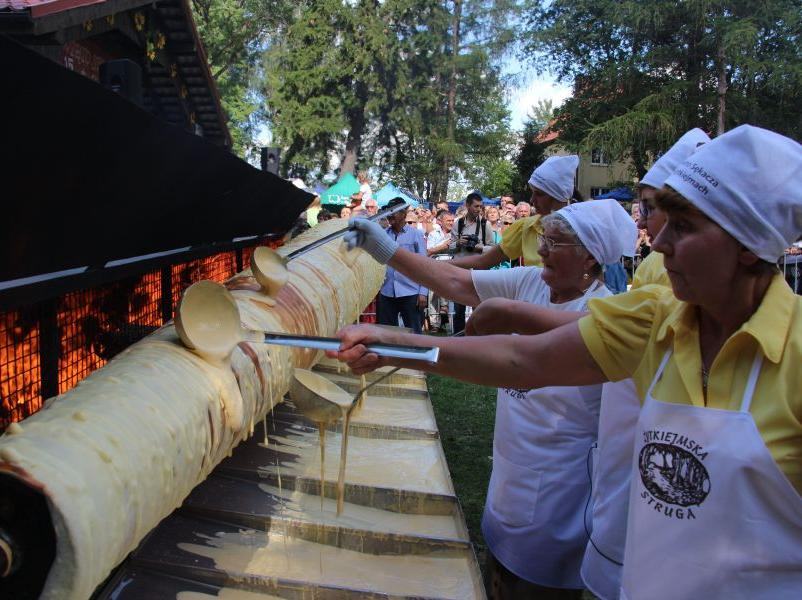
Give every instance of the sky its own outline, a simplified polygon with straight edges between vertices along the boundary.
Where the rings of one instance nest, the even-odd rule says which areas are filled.
[[[513,55],[509,57],[502,63],[501,68],[502,75],[508,78],[514,83],[510,85],[507,102],[507,107],[510,111],[510,126],[515,131],[521,131],[528,114],[539,100],[551,100],[555,108],[561,105],[571,94],[571,88],[556,81],[552,76],[547,73],[540,74],[532,72],[530,66],[521,62]]]
[[[551,99],[555,108],[561,105],[571,94],[571,88],[557,82],[548,75],[542,75],[528,80],[510,90],[507,104],[511,114],[511,129],[518,131],[522,130],[522,126],[533,106],[536,106],[539,100]]]

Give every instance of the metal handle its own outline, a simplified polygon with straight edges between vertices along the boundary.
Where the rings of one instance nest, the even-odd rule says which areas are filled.
[[[380,356],[405,359],[420,360],[436,364],[439,356],[439,347],[424,347],[388,344],[368,344],[365,349]],[[341,343],[340,339],[321,337],[282,334],[274,333],[264,333],[263,338],[263,343],[295,347],[312,348],[322,350],[339,350]]]
[[[290,261],[327,243],[343,236],[350,229],[346,227],[323,237],[303,247],[288,254],[284,258],[285,261]],[[392,207],[379,212],[375,215],[368,217],[368,220],[375,221],[388,217],[402,210],[407,210],[410,205],[404,203]]]

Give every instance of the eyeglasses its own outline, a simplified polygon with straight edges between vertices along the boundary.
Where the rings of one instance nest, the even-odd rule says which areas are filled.
[[[640,200],[638,204],[640,212],[644,219],[648,219],[650,215],[655,209],[655,207],[651,207],[646,201]]]
[[[545,247],[549,252],[557,247],[564,246],[583,247],[583,244],[579,243],[567,243],[557,242],[553,239],[547,236],[543,235],[540,238],[540,242],[541,246]]]

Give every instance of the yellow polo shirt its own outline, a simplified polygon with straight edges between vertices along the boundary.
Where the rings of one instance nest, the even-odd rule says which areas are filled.
[[[774,277],[758,310],[725,343],[715,360],[709,373],[707,406],[711,408],[739,410],[753,359],[758,348],[765,356],[751,405],[750,411],[764,442],[781,470],[798,492],[802,493],[802,298],[793,293],[780,274]],[[589,314],[579,321],[580,331],[585,344],[596,362],[612,381],[632,377],[642,399],[647,390],[666,350],[673,347],[673,353],[660,380],[654,388],[653,396],[660,401],[704,406],[701,372],[701,359],[696,308],[676,299],[671,291],[657,285],[648,285],[629,293],[590,301]]]
[[[523,256],[525,266],[542,266],[542,260],[538,252],[540,240],[543,230],[541,223],[541,216],[537,214],[526,218],[517,220],[504,230],[500,246],[505,255],[512,260]]]
[[[671,288],[671,283],[664,266],[664,258],[662,253],[652,251],[641,263],[635,271],[631,287],[632,291],[648,284],[656,284]]]

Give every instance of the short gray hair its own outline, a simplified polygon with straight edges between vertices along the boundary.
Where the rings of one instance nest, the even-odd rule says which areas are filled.
[[[579,257],[584,252],[590,253],[584,245],[582,241],[568,220],[558,213],[551,213],[541,219],[541,223],[544,229],[550,226],[557,230],[560,233],[570,237],[573,243],[577,243],[581,245],[573,248]],[[597,263],[598,268],[594,268],[593,276],[597,276],[601,274],[602,266]]]
[[[570,222],[561,215],[556,213],[552,213],[542,218],[541,222],[544,229],[550,226],[557,230],[560,233],[570,237],[572,242],[582,244],[582,242],[570,223]],[[581,247],[584,248],[584,243]]]

